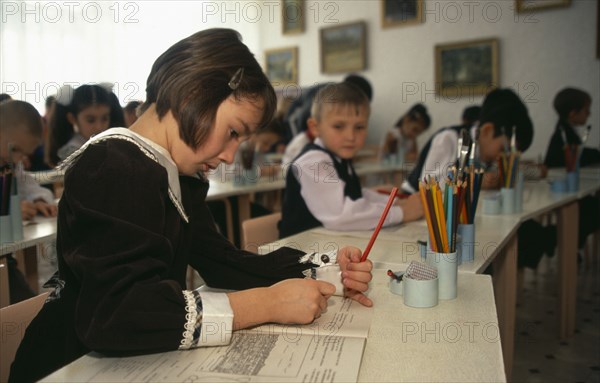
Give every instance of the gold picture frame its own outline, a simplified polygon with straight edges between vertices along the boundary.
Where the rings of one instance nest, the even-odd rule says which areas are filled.
[[[304,32],[304,24],[305,14],[304,0],[282,0],[281,2],[282,10],[281,14],[282,18],[282,34],[287,35],[299,34]]]
[[[291,83],[298,84],[298,47],[287,47],[283,48],[265,50],[265,72],[274,87]]]
[[[515,0],[516,4],[516,9],[518,13],[527,12],[531,12],[546,9],[558,8],[565,7],[569,7],[571,3],[571,0]]]
[[[435,50],[435,83],[436,93],[448,97],[458,97],[487,94],[492,89],[499,85],[498,53],[499,39],[492,38],[436,45]]]
[[[423,0],[380,0],[381,10],[381,22],[382,28],[387,28],[411,25],[418,24],[423,22]]]
[[[320,29],[320,44],[321,72],[327,74],[344,73],[364,70],[367,66],[366,23],[362,21],[329,27]]]

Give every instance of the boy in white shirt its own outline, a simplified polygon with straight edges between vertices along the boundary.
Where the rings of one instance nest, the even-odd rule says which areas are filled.
[[[376,226],[389,197],[367,189],[363,189],[352,165],[352,159],[364,145],[366,139],[370,109],[368,98],[357,86],[347,83],[329,84],[319,91],[313,103],[308,127],[316,138],[314,143],[305,146],[301,154],[296,158],[288,169],[282,213],[282,220],[279,227],[281,238],[321,225],[333,230],[370,230]],[[423,212],[419,197],[415,195],[404,201],[397,201],[390,211],[384,225],[391,225],[420,218]]]

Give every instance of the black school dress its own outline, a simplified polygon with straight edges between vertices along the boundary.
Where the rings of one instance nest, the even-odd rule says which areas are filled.
[[[82,148],[66,172],[64,193],[59,204],[57,246],[60,279],[65,286],[55,292],[56,297],[46,303],[27,329],[11,369],[10,381],[23,382],[38,380],[90,351],[117,356],[153,353],[178,349],[182,341],[186,319],[186,302],[184,295],[187,265],[194,267],[210,287],[238,289],[270,285],[283,279],[304,276],[303,271],[315,265],[299,263],[298,259],[304,252],[287,248],[262,256],[239,250],[216,231],[214,223],[205,203],[209,183],[201,177],[172,176],[146,148],[128,134],[122,137],[117,134]]]

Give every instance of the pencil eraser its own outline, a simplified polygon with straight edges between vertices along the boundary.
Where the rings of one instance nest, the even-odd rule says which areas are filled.
[[[333,265],[323,266],[316,269],[316,279],[319,280],[328,282],[334,285],[336,289],[334,295],[339,296],[344,296],[344,288],[342,283],[341,272],[340,268],[338,264]]]

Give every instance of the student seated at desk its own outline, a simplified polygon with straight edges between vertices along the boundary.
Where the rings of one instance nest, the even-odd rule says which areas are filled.
[[[17,182],[17,188],[21,202],[21,211],[22,219],[29,220],[39,214],[46,216],[56,216],[57,210],[52,192],[42,187],[30,176],[23,172],[23,166],[20,161],[22,157],[30,155],[42,141],[42,119],[36,109],[29,103],[17,100],[11,100],[0,103],[0,168],[4,169],[16,163],[14,178]],[[25,280],[21,272],[17,269],[16,262],[12,256],[8,255],[7,260],[8,265],[10,298],[12,304],[34,296],[33,292]]]
[[[352,159],[364,145],[366,139],[370,109],[369,100],[362,90],[356,86],[345,82],[329,85],[319,91],[314,101],[308,125],[316,139],[314,143],[306,145],[300,155],[296,158],[288,169],[280,225],[280,237],[286,237],[320,225],[333,230],[369,230],[375,228],[387,202],[388,196],[366,189],[361,188],[360,181],[354,170]],[[415,195],[407,200],[398,201],[389,212],[385,225],[391,225],[418,219],[424,214],[419,196]]]
[[[479,160],[485,165],[491,165],[499,156],[505,145],[511,139],[513,127],[515,128],[517,146],[520,151],[524,151],[530,146],[533,136],[533,127],[526,108],[524,104],[512,90],[507,88],[492,90],[484,100],[479,121],[473,126],[460,125],[441,129],[432,136],[424,147],[419,156],[417,164],[402,186],[403,190],[408,193],[414,193],[418,191],[418,182],[427,176],[433,176],[443,180],[447,175],[442,173],[448,170],[457,160],[458,141],[459,135],[464,129],[468,131],[467,137],[474,141],[478,136]],[[496,187],[497,177],[490,181],[488,174],[483,184]],[[468,145],[470,151],[472,145]]]
[[[98,85],[82,85],[74,90],[68,85],[62,87],[57,94],[55,110],[50,123],[50,138],[49,159],[53,165],[57,165],[78,149],[93,136],[108,129],[111,125],[111,97],[105,89]],[[122,112],[119,105],[119,112]]]
[[[424,104],[414,104],[396,123],[393,129],[385,135],[381,148],[381,156],[392,155],[402,155],[404,158],[397,158],[399,162],[410,161],[415,161],[418,154],[417,137],[431,125],[431,119]]]
[[[585,91],[574,88],[565,88],[556,95],[553,104],[559,118],[554,132],[549,143],[544,164],[549,168],[565,167],[565,145],[585,145],[575,128],[584,127],[590,114],[591,96]],[[578,247],[582,249],[589,234],[593,233],[600,228],[600,204],[597,197],[588,196],[579,200],[579,230]],[[581,148],[580,167],[600,164],[600,150],[585,147]],[[586,139],[590,131],[585,131]]]
[[[232,331],[268,322],[304,324],[312,322],[327,306],[327,300],[335,291],[335,286],[327,282],[303,278],[304,272],[311,273],[317,259],[294,249],[286,248],[261,256],[237,249],[217,232],[205,202],[209,184],[203,174],[223,162],[231,163],[239,144],[272,119],[275,106],[275,92],[254,56],[242,42],[238,33],[229,29],[206,29],[176,43],[157,59],[148,78],[144,112],[130,128],[114,128],[97,135],[65,163],[65,189],[59,207],[57,246],[59,276],[64,282],[29,325],[11,368],[10,382],[27,382],[39,379],[90,351],[116,356],[152,353],[229,343]],[[369,307],[373,303],[364,295],[371,277],[372,262],[360,262],[360,249],[347,247],[337,253],[346,295]],[[240,290],[227,293],[186,289],[186,271],[189,263],[211,287]]]

